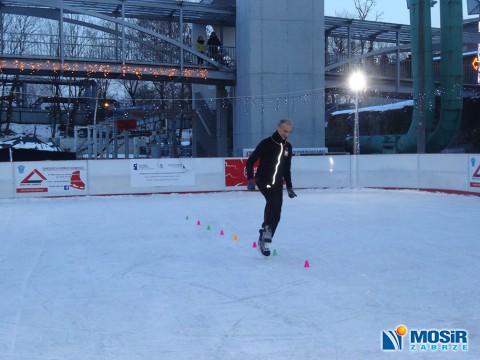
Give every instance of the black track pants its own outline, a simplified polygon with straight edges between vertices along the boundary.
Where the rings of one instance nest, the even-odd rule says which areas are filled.
[[[262,227],[265,225],[270,225],[272,232],[272,236],[274,234],[280,220],[283,200],[283,184],[268,187],[263,184],[261,180],[257,179],[256,182],[257,187],[265,198],[266,202],[264,213],[264,221]]]

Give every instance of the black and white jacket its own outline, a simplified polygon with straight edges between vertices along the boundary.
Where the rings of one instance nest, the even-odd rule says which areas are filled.
[[[283,184],[282,180],[284,178],[287,188],[292,188],[291,174],[292,145],[287,141],[282,139],[279,133],[277,131],[271,136],[262,140],[248,159],[246,165],[247,179],[254,179],[254,164],[260,158],[260,162],[255,177],[256,181],[264,184],[268,187],[279,186]]]

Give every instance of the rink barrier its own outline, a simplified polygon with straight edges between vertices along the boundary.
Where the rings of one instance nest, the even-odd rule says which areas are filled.
[[[245,158],[183,158],[176,160],[194,174],[191,180],[183,180],[178,183],[165,186],[150,186],[146,184],[135,185],[134,173],[132,169],[137,159],[26,162],[0,163],[0,198],[46,197],[63,196],[148,194],[163,193],[186,193],[245,190],[244,183],[237,186],[226,186],[225,160],[241,162]],[[292,161],[292,176],[294,188],[348,188],[352,187],[390,189],[412,189],[461,194],[480,195],[480,154],[404,154],[400,155],[361,155],[357,157],[345,155],[325,156],[295,156]],[[70,173],[77,171],[78,184],[85,183],[85,187],[59,186],[57,191],[32,192],[24,190],[28,182],[46,183],[43,179],[51,175],[39,175],[56,168],[64,169]],[[137,161],[155,164],[168,160],[162,159],[143,159]],[[236,169],[243,174],[243,165]]]

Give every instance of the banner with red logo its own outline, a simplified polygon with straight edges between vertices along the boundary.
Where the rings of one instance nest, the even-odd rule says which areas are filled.
[[[35,162],[17,163],[15,171],[15,185],[16,193],[51,193],[57,195],[83,195],[87,194],[87,161],[52,161],[50,162]]]
[[[480,188],[480,157],[473,155],[471,156],[470,157],[469,176],[470,182],[469,180],[470,187],[476,188]]]
[[[245,168],[247,160],[246,158],[230,158],[225,160],[225,186],[230,187],[247,186],[248,183],[246,173],[246,168]],[[258,166],[258,160],[254,165],[254,172],[255,174]]]

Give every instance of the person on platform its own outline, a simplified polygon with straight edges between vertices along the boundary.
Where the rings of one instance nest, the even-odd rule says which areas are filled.
[[[207,42],[209,53],[209,57],[213,60],[218,61],[218,55],[216,55],[220,52],[221,42],[214,31],[212,32],[211,32],[210,36]]]
[[[205,52],[206,47],[204,38],[202,37],[204,36],[199,35],[196,42],[196,51],[202,54],[206,53]],[[202,63],[203,65],[203,59],[199,57],[197,57],[197,64],[201,65]]]

